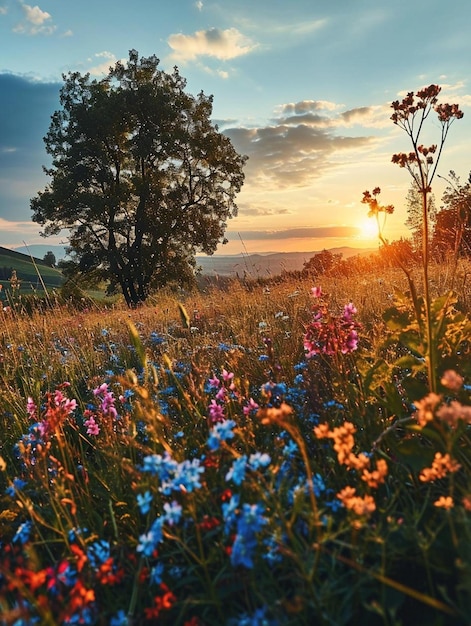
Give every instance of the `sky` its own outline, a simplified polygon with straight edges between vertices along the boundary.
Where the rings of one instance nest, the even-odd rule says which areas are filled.
[[[408,136],[391,122],[391,102],[432,83],[442,86],[440,101],[459,104],[465,115],[452,126],[437,172],[445,178],[452,169],[465,181],[471,168],[471,1],[457,0],[452,4],[437,0],[185,0],[79,0],[39,0],[39,4],[29,4],[23,0],[0,0],[0,245],[11,248],[27,245],[66,242],[65,235],[43,239],[40,226],[31,221],[30,199],[49,182],[41,167],[49,163],[43,140],[58,104],[64,74],[76,71],[100,79],[117,60],[126,61],[132,48],[142,56],[157,55],[162,70],[170,72],[175,65],[187,80],[187,91],[195,95],[201,91],[214,97],[213,119],[241,153],[248,155],[245,184],[237,199],[239,215],[228,222],[228,244],[217,249],[218,254],[311,251],[347,246],[369,248],[379,245],[373,224],[361,199],[365,190],[380,186],[382,202],[395,205],[395,213],[388,218],[383,235],[391,241],[407,235],[405,199],[411,180],[407,172],[390,162],[393,152],[410,152]],[[437,143],[441,127],[431,119],[423,143]],[[446,182],[437,177],[433,189],[438,205]]]

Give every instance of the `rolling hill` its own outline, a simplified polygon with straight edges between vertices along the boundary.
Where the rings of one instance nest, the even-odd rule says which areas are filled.
[[[41,278],[47,289],[59,288],[64,281],[62,274],[58,269],[52,268],[45,264],[43,260],[28,256],[19,252],[5,248],[0,246],[0,281],[4,289],[8,288],[11,275],[15,269],[17,277],[21,282],[21,292],[24,293],[42,289]],[[38,273],[42,276],[40,279]]]

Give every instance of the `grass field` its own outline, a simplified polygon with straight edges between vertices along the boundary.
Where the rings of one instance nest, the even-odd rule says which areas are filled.
[[[439,356],[436,393],[430,394],[426,365],[428,348],[402,273],[396,270],[350,276],[322,276],[319,283],[295,280],[270,285],[231,283],[227,289],[183,294],[159,293],[138,310],[93,308],[78,312],[65,307],[25,316],[3,314],[0,349],[0,543],[0,624],[55,624],[310,625],[468,625],[471,612],[471,511],[469,311],[468,263],[463,263],[456,274],[443,264],[432,271],[434,338]]]
[[[12,270],[16,271],[16,275],[20,282],[20,293],[43,292],[44,285],[47,290],[57,289],[64,283],[64,278],[59,270],[48,266],[41,260],[29,257],[25,255],[6,248],[0,247],[0,282],[6,291],[9,287]]]

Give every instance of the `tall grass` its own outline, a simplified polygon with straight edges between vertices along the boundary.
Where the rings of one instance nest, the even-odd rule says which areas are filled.
[[[471,493],[468,430],[469,389],[459,378],[444,379],[443,396],[426,410],[419,400],[426,395],[426,381],[408,345],[412,335],[399,336],[393,322],[397,296],[408,284],[400,270],[385,270],[383,275],[322,276],[322,294],[311,295],[312,281],[293,280],[268,287],[233,283],[228,291],[180,294],[162,293],[140,309],[72,311],[64,307],[24,316],[12,311],[3,315],[1,335],[0,396],[2,436],[0,598],[1,624],[306,624],[467,624],[470,605],[469,509]],[[330,338],[338,341],[346,303],[356,304],[355,322],[360,324],[357,349],[324,353],[320,339],[313,356],[306,360],[303,337],[319,323]],[[468,376],[465,353],[469,335],[455,338],[454,366]],[[431,271],[431,289],[445,290],[452,278],[442,266]],[[465,308],[470,296],[463,290],[459,308]]]

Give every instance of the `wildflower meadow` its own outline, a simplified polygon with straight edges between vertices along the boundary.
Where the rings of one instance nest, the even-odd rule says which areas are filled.
[[[471,395],[469,259],[433,264],[424,235],[421,264],[373,271],[318,276],[318,282],[289,276],[271,286],[233,281],[225,287],[184,293],[161,291],[139,308],[60,305],[26,313],[11,308],[0,315],[0,622],[1,626],[89,624],[120,626],[154,624],[192,626],[381,625],[462,626],[471,624]],[[393,119],[408,135],[413,150],[392,160],[409,171],[422,193],[425,225],[429,190],[451,123],[462,115],[457,105],[438,105],[439,88],[433,85],[393,104]],[[418,137],[429,114],[437,114],[442,131],[438,147],[424,148]],[[373,218],[384,217],[394,209],[379,204],[379,187],[362,196]]]

